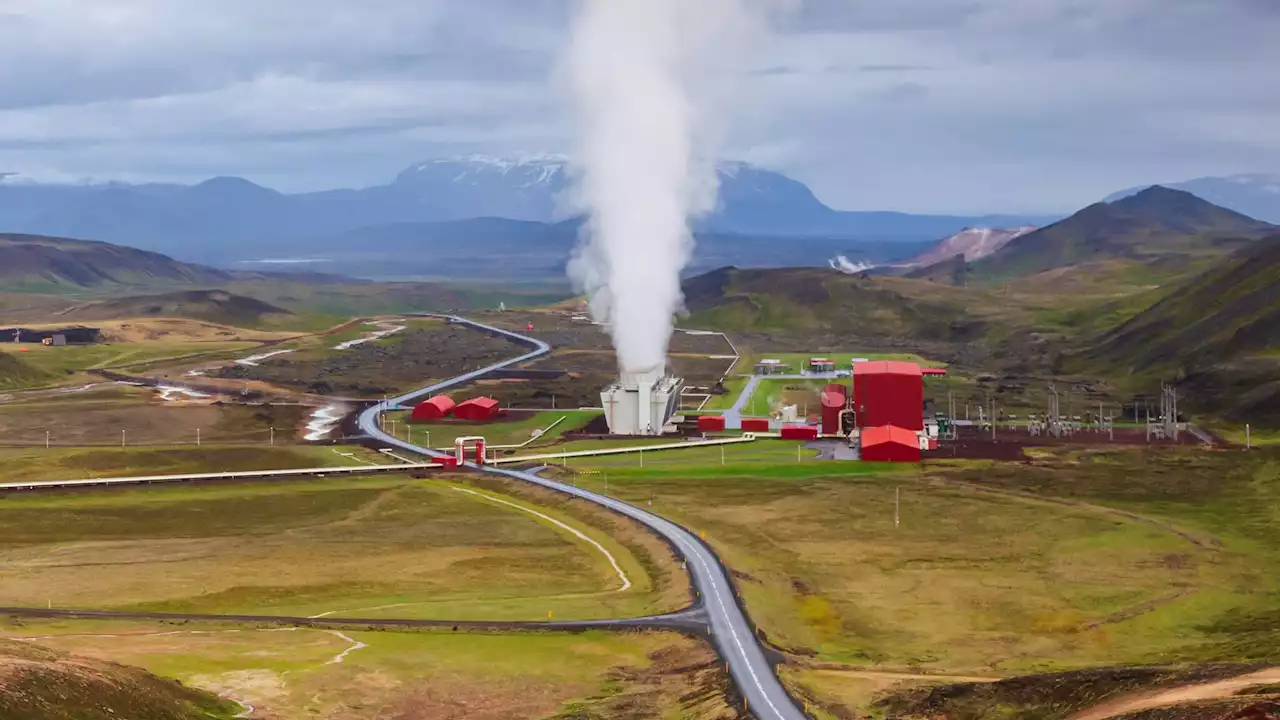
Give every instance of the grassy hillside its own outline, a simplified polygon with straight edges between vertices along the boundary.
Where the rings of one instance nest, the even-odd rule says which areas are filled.
[[[1191,259],[1224,255],[1275,229],[1271,225],[1211,204],[1188,193],[1156,186],[1118,202],[1094,204],[1059,222],[1015,239],[999,251],[972,264],[973,275],[988,281],[998,281],[1086,263],[1115,258],[1130,258],[1145,262],[1169,262],[1170,257]]]
[[[256,327],[288,320],[295,315],[291,311],[256,299],[219,290],[194,290],[153,295],[129,296],[90,302],[60,313],[61,318],[68,321],[85,322],[122,318],[179,317],[238,327]]]
[[[0,286],[7,290],[56,292],[71,289],[97,289],[114,286],[148,286],[160,284],[207,284],[224,283],[234,278],[231,273],[180,262],[161,254],[101,242],[25,235],[0,235]]]
[[[766,269],[723,268],[684,282],[685,304],[691,315],[688,324],[735,331],[792,333],[817,331],[873,337],[964,341],[978,337],[984,329],[982,321],[969,313],[962,304],[918,299],[893,289],[892,282],[910,282],[897,279],[856,276],[825,269],[807,268]]]
[[[1162,299],[1101,335],[1087,350],[1067,360],[1068,366],[1142,378],[1159,377],[1184,381],[1196,406],[1226,411],[1227,416],[1280,418],[1280,411],[1274,408],[1280,397],[1280,235],[1274,235],[1247,247],[1186,282],[1161,292]]]
[[[12,353],[0,352],[0,389],[23,387],[38,384],[47,378],[46,374],[34,368]]]
[[[140,669],[84,658],[68,656],[27,643],[0,641],[0,716],[8,720],[115,720],[121,718],[132,720],[220,720],[232,718],[240,711],[239,706],[204,692],[185,687],[178,682],[157,677]]]

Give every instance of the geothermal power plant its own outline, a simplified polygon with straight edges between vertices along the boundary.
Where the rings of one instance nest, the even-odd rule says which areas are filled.
[[[643,372],[622,372],[617,381],[602,390],[601,400],[610,434],[628,436],[652,436],[674,431],[672,420],[680,405],[680,397],[684,387],[684,380],[666,373],[665,368],[659,367]]]

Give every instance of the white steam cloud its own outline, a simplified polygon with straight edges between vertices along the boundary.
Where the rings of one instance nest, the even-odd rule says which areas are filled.
[[[717,188],[714,141],[718,122],[716,98],[731,81],[736,60],[746,39],[763,26],[763,0],[580,0],[563,68],[577,123],[577,144],[571,164],[576,182],[574,201],[588,216],[581,243],[569,265],[569,275],[589,297],[593,319],[609,324],[622,372],[643,372],[664,366],[675,313],[683,306],[679,274],[690,258],[693,245],[689,219],[714,208]]]

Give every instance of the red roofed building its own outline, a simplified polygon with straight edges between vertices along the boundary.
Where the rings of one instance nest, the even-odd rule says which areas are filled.
[[[447,395],[437,395],[417,405],[412,412],[411,421],[430,421],[443,419],[453,412],[456,407],[454,401]]]
[[[499,404],[497,400],[485,397],[470,399],[458,405],[454,411],[454,416],[459,419],[473,421],[490,421],[499,414]]]
[[[907,430],[916,431],[923,429],[923,376],[920,366],[914,363],[889,361],[861,362],[854,365],[854,408],[858,427],[866,428],[893,425]]]
[[[861,460],[873,462],[921,462],[921,452],[918,437],[916,433],[902,427],[890,426],[871,427],[863,429],[861,435]]]
[[[947,370],[943,368],[922,368],[922,374],[926,377],[943,377],[947,375]]]

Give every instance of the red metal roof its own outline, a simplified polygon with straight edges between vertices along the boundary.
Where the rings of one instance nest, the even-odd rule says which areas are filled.
[[[944,368],[923,368],[921,372],[926,376],[946,376],[948,371]]]
[[[485,397],[479,397],[467,400],[457,406],[460,408],[480,408],[491,411],[498,409],[499,403],[496,399]]]
[[[423,419],[440,418],[446,416],[454,410],[456,406],[453,400],[448,395],[436,395],[416,406],[412,413],[412,417],[416,419]]]
[[[921,367],[915,363],[896,361],[873,361],[853,364],[854,374],[862,376],[871,375],[900,375],[921,377],[922,373]]]
[[[918,449],[920,444],[916,432],[895,426],[889,425],[877,427],[866,428],[862,431],[861,444],[865,448],[888,443],[906,446]]]

